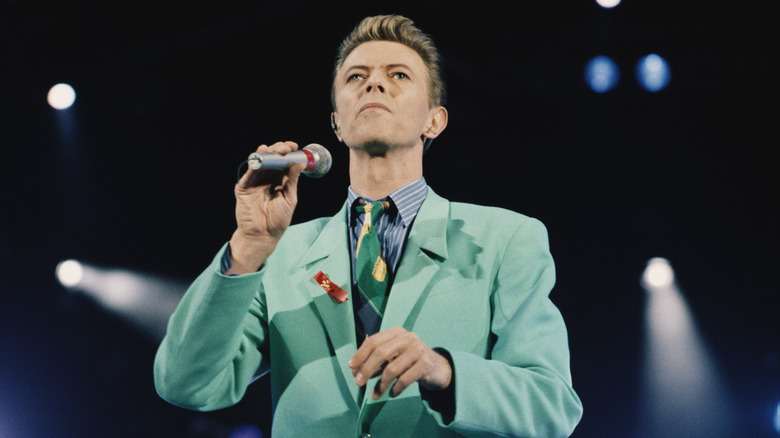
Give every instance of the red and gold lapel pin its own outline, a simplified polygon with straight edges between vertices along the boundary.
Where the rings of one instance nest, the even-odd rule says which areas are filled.
[[[313,278],[328,294],[335,302],[340,303],[346,302],[348,299],[348,293],[330,280],[322,271],[319,271]]]

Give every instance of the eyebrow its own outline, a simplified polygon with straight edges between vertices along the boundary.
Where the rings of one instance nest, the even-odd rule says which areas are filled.
[[[401,63],[395,63],[393,64],[389,64],[382,67],[387,69],[404,68],[410,71],[413,71],[408,65]],[[344,73],[350,72],[355,69],[362,70],[370,70],[371,67],[364,65],[353,65],[345,68]]]

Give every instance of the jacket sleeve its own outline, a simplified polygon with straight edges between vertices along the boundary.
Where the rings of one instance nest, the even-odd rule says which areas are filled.
[[[188,289],[169,321],[166,335],[159,346],[154,363],[154,382],[158,394],[168,402],[189,409],[205,411],[219,409],[235,404],[243,397],[247,386],[258,374],[267,370],[267,320],[263,295],[259,292],[263,274],[262,270],[257,273],[231,277],[220,274],[220,263],[227,248],[227,243],[208,267]]]
[[[441,425],[468,436],[557,437],[569,436],[581,418],[583,405],[572,387],[570,371],[567,332],[561,314],[548,297],[555,281],[555,272],[544,225],[536,219],[526,218],[514,232],[509,240],[496,272],[491,299],[493,314],[491,323],[492,347],[487,358],[461,351],[449,351],[453,365],[454,387],[454,417],[443,416],[426,402],[427,407]]]

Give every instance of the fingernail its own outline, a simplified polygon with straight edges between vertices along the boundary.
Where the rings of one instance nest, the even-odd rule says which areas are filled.
[[[362,385],[363,383],[363,377],[362,373],[358,373],[355,377],[355,380],[358,385]]]

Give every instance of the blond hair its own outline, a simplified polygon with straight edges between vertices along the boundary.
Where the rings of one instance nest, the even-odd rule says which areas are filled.
[[[371,41],[388,41],[400,43],[414,50],[421,58],[428,71],[429,87],[429,106],[445,105],[446,93],[445,85],[442,79],[439,53],[430,36],[424,33],[414,25],[414,21],[399,15],[381,15],[364,18],[342,42],[339,48],[333,72],[333,82],[331,95],[332,103],[335,110],[335,85],[338,72],[348,55],[360,44]]]

